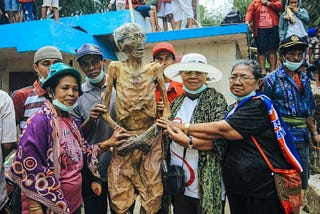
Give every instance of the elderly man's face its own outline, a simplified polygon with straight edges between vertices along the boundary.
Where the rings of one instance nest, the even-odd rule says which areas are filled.
[[[145,41],[144,38],[145,38],[143,33],[140,31],[135,31],[137,32],[132,32],[130,33],[122,39],[121,40],[123,48],[124,46],[124,51],[127,55],[129,57],[131,56],[135,58],[142,58],[144,54],[144,45]]]

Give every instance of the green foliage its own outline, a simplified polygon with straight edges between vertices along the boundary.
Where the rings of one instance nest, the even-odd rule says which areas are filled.
[[[320,25],[320,18],[319,14],[320,8],[320,0],[303,0],[302,3],[302,7],[306,9],[308,11],[310,18],[309,27],[315,27]]]
[[[218,23],[216,19],[215,21],[214,15],[210,12],[202,5],[199,6],[200,10],[200,15],[201,25],[204,26],[209,26],[218,25]]]
[[[244,20],[247,10],[247,9],[249,5],[252,1],[253,0],[234,0],[233,5],[233,10],[238,10],[240,14],[240,15]]]
[[[60,17],[65,17],[78,15],[91,14],[101,12],[106,12],[107,10],[107,6],[110,1],[111,0],[60,0],[59,3],[62,8],[60,11]]]

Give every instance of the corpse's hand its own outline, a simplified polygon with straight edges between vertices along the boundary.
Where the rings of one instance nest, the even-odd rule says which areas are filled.
[[[189,137],[183,132],[178,128],[174,127],[168,127],[167,132],[170,138],[174,141],[180,144],[180,145],[184,145],[188,144],[189,140]]]

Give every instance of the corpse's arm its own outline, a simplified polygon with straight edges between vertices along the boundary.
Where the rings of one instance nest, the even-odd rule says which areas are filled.
[[[155,74],[157,79],[158,85],[160,91],[162,102],[163,100],[164,108],[162,113],[162,117],[167,118],[169,118],[171,116],[170,105],[168,100],[167,93],[166,91],[164,78],[162,74],[162,69],[160,65],[158,63],[157,66],[155,70]]]
[[[108,123],[111,128],[115,129],[116,125],[117,126],[119,125],[112,119],[110,111],[110,104],[112,92],[113,85],[117,78],[117,72],[119,69],[119,67],[113,62],[111,62],[108,69],[107,85],[105,93],[104,104],[106,108],[106,112],[103,114],[102,115],[103,119]]]

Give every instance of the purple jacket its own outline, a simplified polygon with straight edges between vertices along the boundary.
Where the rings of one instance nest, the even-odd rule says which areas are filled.
[[[9,172],[10,177],[20,186],[21,190],[27,197],[37,201],[47,207],[47,213],[57,213],[66,214],[70,213],[70,210],[60,186],[60,165],[59,161],[60,155],[60,139],[58,115],[53,106],[47,99],[41,110],[32,116],[27,122],[27,126],[20,141],[16,152],[15,159]],[[82,135],[82,142],[79,143],[82,149],[84,163],[92,172],[95,176],[99,177],[98,169],[97,150],[97,146],[91,146],[84,140]],[[79,129],[79,127],[74,121],[74,125]]]

